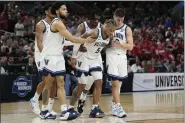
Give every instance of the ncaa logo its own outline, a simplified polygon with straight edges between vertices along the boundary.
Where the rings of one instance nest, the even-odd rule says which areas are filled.
[[[28,93],[29,92],[32,90],[32,80],[28,80],[26,77],[22,76],[19,77],[13,82],[12,93],[16,93],[17,95],[21,97],[25,97]]]

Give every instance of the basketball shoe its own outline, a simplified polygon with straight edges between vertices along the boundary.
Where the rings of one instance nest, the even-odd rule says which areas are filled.
[[[75,108],[71,108],[66,111],[61,112],[60,118],[58,119],[65,121],[72,120],[77,118],[81,115],[76,111],[73,109]]]
[[[115,104],[113,103],[111,107],[110,115],[111,113],[111,115],[119,117],[119,118],[123,118],[127,116],[125,112],[121,106],[120,104]]]
[[[32,110],[35,114],[39,115],[40,113],[39,102],[34,100],[32,97],[29,102],[32,108]]]

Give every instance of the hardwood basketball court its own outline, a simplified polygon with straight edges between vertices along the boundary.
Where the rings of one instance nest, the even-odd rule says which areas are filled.
[[[109,95],[105,95],[101,97],[101,100],[100,105],[102,109],[106,114],[106,117],[105,117],[101,119],[93,119],[88,117],[91,108],[92,102],[92,97],[88,97],[84,112],[81,117],[75,120],[71,121],[60,121],[56,119],[57,120],[42,120],[36,115],[31,111],[31,108],[28,102],[24,102],[2,103],[1,106],[1,122],[4,123],[183,123],[183,119],[184,115],[183,113],[184,109],[183,104],[184,106],[183,100],[184,94],[183,90],[178,90],[174,91],[166,91],[144,92],[138,92],[126,94],[122,94],[121,97],[121,103],[128,116],[127,118],[117,118],[109,115],[109,111],[111,103],[112,97]],[[58,112],[59,113],[60,112],[59,103],[57,99],[55,101],[54,107],[54,111]],[[68,102],[69,104],[69,100],[68,98]]]

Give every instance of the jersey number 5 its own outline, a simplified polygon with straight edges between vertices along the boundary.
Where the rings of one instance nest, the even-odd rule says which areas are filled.
[[[102,48],[98,48],[95,53],[99,53],[101,49]]]

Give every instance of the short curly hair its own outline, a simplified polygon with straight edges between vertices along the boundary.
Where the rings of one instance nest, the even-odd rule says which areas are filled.
[[[59,1],[61,2],[56,1],[58,2],[53,3],[51,7],[51,13],[54,15],[56,15],[56,10],[58,10],[62,5],[66,5],[66,3],[64,2]]]

